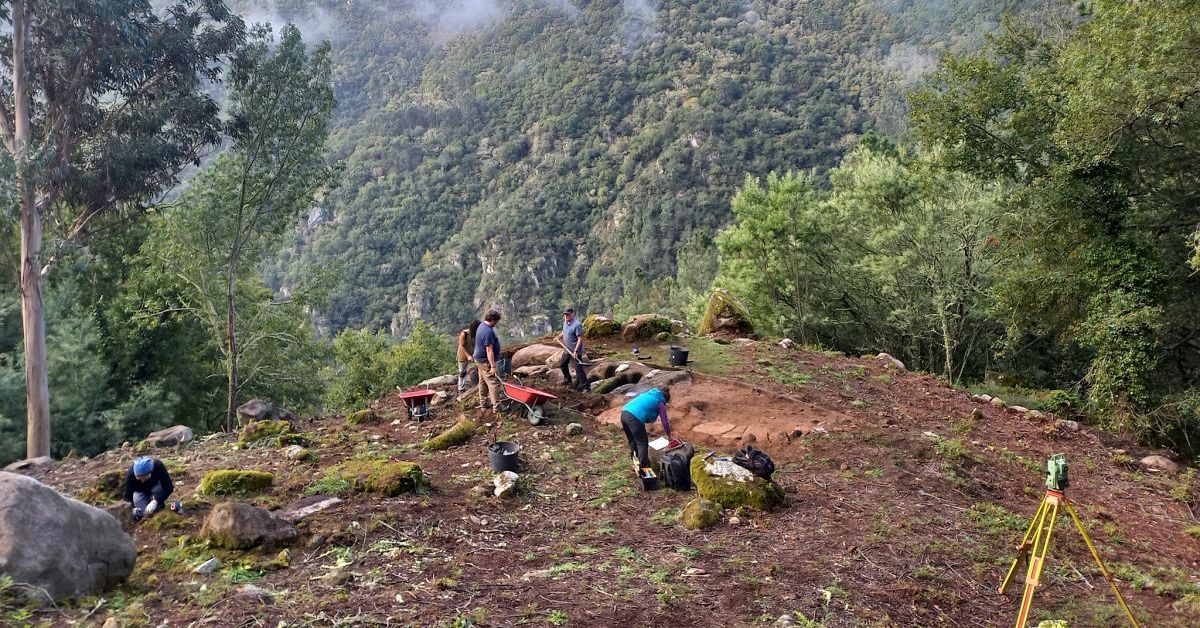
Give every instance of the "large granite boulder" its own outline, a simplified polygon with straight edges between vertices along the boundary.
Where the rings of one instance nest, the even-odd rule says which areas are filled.
[[[49,456],[43,456],[14,462],[4,467],[4,471],[17,472],[33,472],[38,471],[52,467],[55,463],[54,459]]]
[[[185,444],[194,438],[194,432],[189,426],[177,425],[165,429],[154,432],[148,435],[145,442],[151,446],[156,447],[173,447]]]
[[[627,342],[639,340],[654,339],[659,333],[672,333],[672,320],[659,314],[641,314],[632,317],[625,322],[621,332],[622,339]]]
[[[723,288],[717,288],[711,294],[705,308],[698,330],[700,334],[725,333],[740,337],[754,336],[755,330],[748,308],[730,290]]]
[[[267,511],[241,502],[223,502],[215,506],[206,518],[201,531],[201,536],[208,539],[218,546],[233,549],[247,549],[259,546],[271,548],[289,544],[297,538],[298,530],[286,520]]]
[[[518,368],[533,365],[538,365],[545,364],[548,358],[562,351],[560,347],[543,344],[533,344],[520,349],[513,354],[511,362],[513,368]]]
[[[63,496],[53,489],[29,477],[0,471],[0,571],[22,585],[13,588],[32,600],[60,599],[95,595],[125,579],[132,571],[137,553],[134,543],[112,516],[97,508]]]
[[[272,421],[283,420],[290,421],[295,420],[294,414],[286,409],[275,405],[267,401],[254,399],[238,407],[237,413],[241,422],[244,423],[254,421]]]

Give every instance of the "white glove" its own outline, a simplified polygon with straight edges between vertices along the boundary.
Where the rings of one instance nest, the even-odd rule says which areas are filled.
[[[151,515],[159,509],[159,504],[157,500],[153,500],[146,506],[146,516]]]

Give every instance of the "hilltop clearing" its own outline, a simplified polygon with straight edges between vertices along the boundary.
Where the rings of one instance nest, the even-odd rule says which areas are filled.
[[[31,621],[63,626],[116,616],[122,626],[377,625],[452,626],[564,625],[601,626],[701,625],[906,626],[989,626],[1010,624],[1016,612],[1015,594],[998,596],[995,591],[1043,491],[1045,457],[1065,451],[1071,464],[1071,499],[1137,615],[1149,626],[1186,626],[1200,623],[1200,529],[1193,512],[1198,488],[1193,474],[1154,473],[1137,465],[1141,451],[1075,424],[980,402],[925,375],[889,368],[883,359],[859,359],[745,341],[725,345],[691,338],[693,382],[672,384],[671,415],[700,456],[715,448],[728,453],[749,440],[773,456],[788,504],[776,513],[725,511],[721,524],[696,533],[683,530],[675,518],[694,493],[636,490],[619,429],[599,419],[615,401],[528,376],[523,382],[559,394],[548,422],[536,427],[518,417],[496,420],[449,399],[426,422],[406,420],[397,393],[384,397],[352,423],[337,415],[293,424],[311,457],[293,461],[269,438],[241,445],[236,435],[218,435],[176,450],[157,450],[175,476],[186,516],[157,515],[133,531],[139,554],[129,583],[103,597],[55,610],[38,610]],[[287,551],[214,549],[199,540],[200,524],[221,498],[195,495],[201,477],[218,468],[273,472],[274,484],[240,499],[265,508],[281,508],[309,495],[337,495],[344,501],[298,521],[299,536]],[[1033,617],[1063,619],[1073,626],[1120,625],[1121,615],[1080,538],[1066,523],[1057,529]],[[428,484],[419,491],[391,497],[356,490],[345,472],[348,463],[369,467],[390,461],[416,462]],[[85,461],[64,461],[40,477],[68,495],[96,496],[92,487],[103,472],[124,469],[137,454],[125,447]],[[494,498],[485,446],[496,439],[521,443],[520,491],[511,499]],[[422,443],[464,416],[480,422],[480,434],[445,451],[424,451]],[[612,360],[630,356],[630,345],[612,340],[595,352]],[[666,367],[666,346],[642,345],[645,364]],[[193,568],[216,555],[222,565],[209,576],[192,573]],[[568,436],[568,423],[579,421],[584,433]]]

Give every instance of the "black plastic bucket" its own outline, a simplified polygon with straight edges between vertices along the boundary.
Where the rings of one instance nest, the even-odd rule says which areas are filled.
[[[689,351],[682,347],[670,346],[669,361],[672,366],[687,366]]]
[[[498,441],[488,445],[488,450],[489,460],[492,471],[498,473],[504,471],[509,471],[516,472],[518,468],[518,464],[519,444],[505,441]]]

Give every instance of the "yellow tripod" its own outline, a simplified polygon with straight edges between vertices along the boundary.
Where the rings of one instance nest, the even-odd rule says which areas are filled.
[[[1022,559],[1029,557],[1029,564],[1025,582],[1025,587],[1015,628],[1026,628],[1026,623],[1031,609],[1034,592],[1040,581],[1040,576],[1045,563],[1050,544],[1051,536],[1061,506],[1065,506],[1095,560],[1133,628],[1141,628],[1117,587],[1113,577],[1104,564],[1078,516],[1063,492],[1058,490],[1047,490],[1026,532],[1017,554],[999,589],[1003,595],[1013,581],[1019,564]]]

